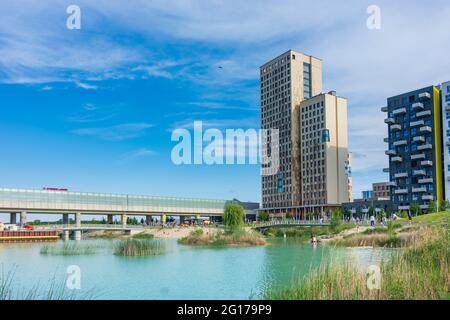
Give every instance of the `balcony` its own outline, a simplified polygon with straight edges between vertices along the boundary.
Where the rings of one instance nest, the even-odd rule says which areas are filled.
[[[423,142],[421,143],[425,142],[425,137],[423,136],[416,136],[413,138],[413,142]]]
[[[389,150],[385,151],[385,154],[389,156],[393,156],[396,155],[396,151],[394,150]]]
[[[395,115],[399,115],[404,114],[407,112],[406,108],[400,108],[393,111],[394,116]]]
[[[383,168],[382,172],[387,173],[391,172],[390,171],[390,169],[388,168]]]
[[[387,185],[387,186],[392,187],[396,187],[397,185],[397,183],[393,181],[392,182],[388,182]]]
[[[423,110],[424,108],[424,107],[423,103],[418,102],[413,104],[412,105],[412,109],[415,110]]]
[[[393,131],[400,131],[402,128],[402,126],[398,124],[394,124],[390,126],[390,129]]]
[[[387,124],[394,124],[395,123],[395,119],[393,118],[387,118],[383,121]]]
[[[389,107],[385,106],[381,108],[381,111],[384,112],[388,112],[388,108]]]
[[[430,93],[426,92],[422,92],[424,93],[421,93],[418,95],[419,99],[427,100],[431,99],[431,97]]]
[[[426,161],[421,161],[421,165],[424,166],[431,167],[433,166],[433,162],[430,160],[424,160]]]
[[[393,157],[391,160],[393,161],[391,162],[402,162],[402,157],[398,156],[397,157]]]
[[[419,131],[422,132],[430,133],[432,132],[432,128],[429,126],[424,126],[420,128]]]
[[[420,207],[422,210],[426,210],[430,208],[429,207],[428,205],[420,205]]]
[[[427,192],[427,189],[424,187],[421,187],[417,188],[412,188],[412,192],[415,193],[423,193]]]
[[[417,160],[424,159],[426,158],[425,154],[421,153],[422,154],[417,154],[411,155],[411,160]]]
[[[382,140],[386,143],[390,142],[389,141],[389,138],[385,138]]]
[[[431,116],[431,110],[425,110],[427,111],[418,112],[416,115],[417,118],[428,116]]]
[[[445,107],[445,111],[450,112],[450,105],[448,105]]]
[[[427,201],[434,200],[434,197],[431,195],[423,195],[422,197],[422,201],[423,200]]]
[[[402,173],[398,173],[394,174],[394,178],[398,179],[400,178],[404,178],[408,177],[408,173],[406,172],[400,172]]]
[[[424,125],[424,121],[423,120],[419,120],[419,121],[412,122],[410,123],[410,127],[422,126]]]
[[[423,179],[419,179],[418,182],[420,184],[426,184],[433,183],[434,179],[433,181],[433,178],[421,178]]]
[[[428,143],[423,145],[417,146],[417,150],[421,151],[426,150],[431,150],[433,148],[432,144],[430,144]]]
[[[424,170],[414,170],[413,173],[414,176],[424,176],[426,175],[426,171]]]
[[[406,194],[408,193],[408,189],[398,189],[393,192],[396,194]]]
[[[446,144],[446,146],[450,146],[450,141],[447,141]]]
[[[398,146],[408,145],[407,144],[407,140],[400,140],[393,143],[393,145],[397,147]]]
[[[407,210],[411,209],[410,208],[410,206],[399,206],[398,209],[402,211]]]

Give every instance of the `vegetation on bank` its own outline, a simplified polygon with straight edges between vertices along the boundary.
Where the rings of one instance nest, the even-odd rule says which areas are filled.
[[[242,228],[238,228],[230,230],[220,231],[208,234],[204,234],[203,229],[197,229],[191,232],[189,236],[182,238],[178,240],[179,243],[184,245],[201,246],[262,246],[267,244],[267,243],[262,235],[255,231],[248,231]]]
[[[119,242],[115,244],[114,249],[114,254],[118,256],[149,256],[160,255],[164,253],[165,249],[164,245],[159,241],[144,239],[143,240],[139,239],[133,239],[129,240],[124,240]]]
[[[244,209],[239,204],[230,203],[225,205],[224,212],[224,217],[223,219],[225,227],[224,231],[219,231],[206,234],[204,233],[203,229],[196,229],[188,236],[178,240],[179,244],[198,246],[262,246],[267,244],[263,236],[259,233],[253,230],[247,230],[243,228],[244,220]]]
[[[154,235],[149,233],[143,232],[136,234],[132,236],[132,239],[154,239]]]
[[[445,212],[431,213],[430,214],[420,215],[417,216],[412,218],[412,222],[437,222],[448,219],[449,221],[450,219],[450,212],[448,211]]]
[[[357,226],[354,224],[342,224],[337,226],[329,227],[303,227],[281,228],[270,228],[266,229],[265,234],[270,237],[290,237],[297,238],[301,240],[310,240],[314,236],[318,237],[321,236],[332,236],[340,233],[346,230],[355,228]]]
[[[448,225],[424,227],[417,230],[414,236],[410,238],[409,247],[400,249],[389,261],[381,262],[381,280],[379,289],[370,290],[368,286],[368,275],[361,271],[352,263],[334,264],[324,264],[318,269],[306,276],[294,281],[290,288],[278,290],[271,290],[266,293],[266,298],[278,300],[358,300],[387,299],[394,300],[403,299],[408,300],[423,299],[427,300],[450,299],[449,289],[450,269],[450,241]]]
[[[63,245],[48,245],[48,244],[41,246],[40,253],[44,255],[61,255],[66,256],[87,255],[91,255],[97,253],[99,246],[90,244],[84,244],[77,242],[64,242]]]

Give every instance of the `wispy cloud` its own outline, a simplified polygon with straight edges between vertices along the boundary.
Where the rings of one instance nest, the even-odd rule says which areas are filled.
[[[134,160],[140,158],[152,156],[158,154],[154,151],[146,148],[142,148],[137,150],[136,150],[126,153],[121,156],[121,160],[124,161],[129,161]]]
[[[86,83],[80,82],[76,82],[76,86],[83,89],[90,90],[94,90],[98,89],[98,86],[96,85],[94,85]]]
[[[97,122],[101,122],[113,118],[119,114],[119,107],[115,106],[98,106],[92,103],[85,103],[81,108],[81,110],[69,116],[67,119],[69,122],[84,123]]]
[[[84,128],[73,130],[74,134],[82,136],[91,136],[110,141],[121,141],[141,137],[145,135],[147,130],[153,126],[152,124],[142,123],[128,123],[126,124],[117,125],[109,127],[89,128]]]

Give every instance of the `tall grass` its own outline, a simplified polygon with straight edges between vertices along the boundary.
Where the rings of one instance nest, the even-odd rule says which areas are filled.
[[[294,281],[290,288],[278,290],[271,290],[266,293],[266,298],[273,299],[314,300],[318,299],[327,300],[331,299],[336,300],[359,299],[357,300],[390,299],[404,299],[408,300],[415,299],[425,300],[432,299],[450,299],[449,291],[450,281],[450,241],[448,227],[439,226],[422,229],[409,240],[410,247],[402,249],[389,260],[381,263],[381,286],[379,290],[369,290],[367,284],[367,275],[351,263],[335,264],[324,264],[318,269],[306,276]]]
[[[84,255],[88,255],[95,254],[99,248],[98,246],[90,244],[84,244],[73,242],[65,242],[62,246],[56,245],[45,245],[40,248],[40,253],[44,255],[58,255],[69,256]]]
[[[120,256],[151,256],[163,254],[165,252],[165,248],[160,241],[148,240],[133,239],[121,241],[115,244],[114,250],[114,254]]]
[[[37,283],[32,287],[28,289],[20,288],[19,285],[14,282],[15,273],[18,267],[16,266],[7,272],[4,272],[3,267],[0,276],[0,301],[13,300],[88,300],[97,297],[89,291],[81,294],[74,290],[69,290],[66,285],[65,280],[59,281],[54,277],[44,284]]]

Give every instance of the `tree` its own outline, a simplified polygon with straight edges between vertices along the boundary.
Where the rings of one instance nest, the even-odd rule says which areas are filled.
[[[258,216],[258,220],[261,221],[269,221],[270,217],[269,213],[265,211],[261,212]]]
[[[420,205],[416,203],[412,203],[410,206],[410,210],[412,214],[417,215],[418,215],[421,210]]]
[[[431,213],[435,213],[437,210],[436,206],[435,201],[431,200],[429,203],[428,207],[428,211],[426,212]]]
[[[333,228],[336,227],[341,224],[342,216],[342,212],[340,208],[336,208],[333,213],[331,220],[331,225]]]
[[[450,204],[448,200],[445,199],[440,202],[439,209],[441,211],[446,211],[450,208]]]
[[[243,207],[237,204],[233,203],[227,203],[225,206],[224,211],[224,215],[223,219],[225,226],[231,229],[234,229],[239,227],[243,225],[244,221],[244,217],[245,215]]]

